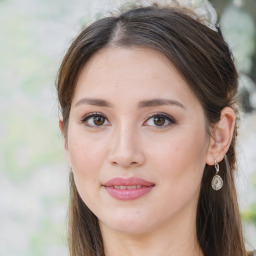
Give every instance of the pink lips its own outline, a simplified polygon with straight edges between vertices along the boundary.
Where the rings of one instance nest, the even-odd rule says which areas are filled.
[[[136,199],[144,195],[150,191],[155,185],[155,184],[137,177],[125,178],[121,178],[117,177],[119,178],[114,178],[105,183],[104,186],[110,195],[115,198],[121,200],[131,200]]]

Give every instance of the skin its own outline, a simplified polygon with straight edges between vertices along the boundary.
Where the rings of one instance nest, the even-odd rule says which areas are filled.
[[[212,137],[207,131],[207,122],[201,105],[189,87],[167,58],[154,50],[141,48],[127,48],[114,47],[102,49],[94,55],[85,65],[79,77],[72,102],[67,136],[65,145],[68,162],[73,171],[76,185],[79,193],[84,202],[98,218],[104,242],[106,256],[125,255],[164,255],[202,255],[196,236],[196,210],[202,177],[205,164],[214,165],[214,160],[221,161],[228,149],[232,137],[235,118],[233,110],[229,108],[223,108],[220,121],[211,131]],[[138,177],[154,183],[155,187],[147,194],[137,199],[124,201],[112,198],[103,185],[109,180],[116,177]],[[144,104],[153,99],[173,100],[171,104]],[[106,116],[95,123],[93,117],[85,119],[86,114],[95,113]],[[170,117],[173,121],[161,117],[160,122],[155,123],[152,116],[161,113]],[[63,132],[63,122],[60,120],[60,127]]]

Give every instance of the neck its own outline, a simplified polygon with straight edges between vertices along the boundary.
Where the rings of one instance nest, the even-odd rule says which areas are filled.
[[[171,223],[165,223],[160,227],[151,231],[147,231],[146,233],[135,234],[126,234],[110,228],[103,223],[100,222],[101,229],[104,245],[105,256],[142,256],[140,255],[154,256],[158,255],[165,256],[203,256],[202,252],[197,239],[196,230],[196,214],[189,215],[191,216],[179,214]]]

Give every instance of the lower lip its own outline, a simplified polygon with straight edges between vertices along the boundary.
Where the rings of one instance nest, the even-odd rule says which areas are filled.
[[[149,187],[144,187],[136,189],[118,189],[111,187],[105,187],[109,194],[116,199],[121,200],[133,200],[139,198],[148,193],[152,190],[154,186],[147,186]]]

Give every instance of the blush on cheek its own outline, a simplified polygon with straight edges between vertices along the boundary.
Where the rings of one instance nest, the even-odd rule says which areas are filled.
[[[182,184],[186,184],[188,187],[190,182],[194,182],[198,183],[197,180],[201,181],[200,180],[204,169],[204,162],[200,160],[205,156],[202,153],[204,148],[203,144],[199,140],[197,146],[193,147],[195,141],[187,140],[186,141],[177,139],[175,143],[172,141],[173,144],[169,143],[168,145],[164,147],[164,150],[158,150],[151,153],[156,154],[155,152],[160,152],[155,159],[158,160],[155,164],[156,166],[160,163],[162,167],[160,169],[166,177],[166,178]],[[190,149],[193,148],[193,150]]]

